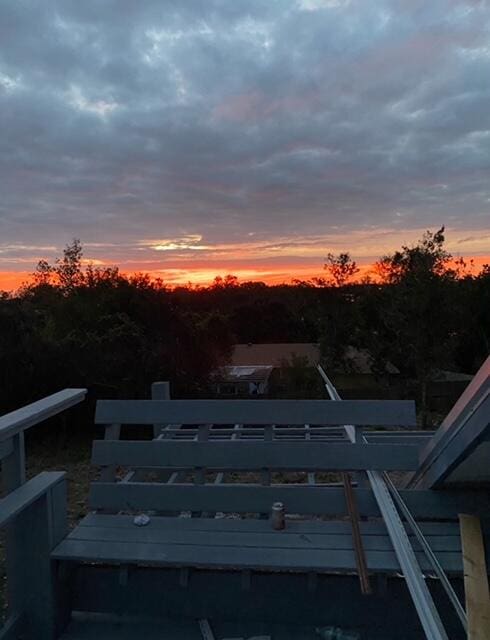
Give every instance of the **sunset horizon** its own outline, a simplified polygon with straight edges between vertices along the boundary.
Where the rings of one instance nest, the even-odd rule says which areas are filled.
[[[85,3],[48,1],[29,7],[10,1],[0,5],[0,113],[2,132],[0,143],[0,289],[14,290],[31,274],[40,258],[53,262],[74,237],[82,240],[85,259],[99,266],[118,266],[122,273],[147,272],[170,284],[192,282],[202,285],[227,274],[269,283],[321,277],[325,255],[348,252],[364,271],[381,256],[417,242],[426,230],[445,227],[447,251],[484,264],[490,255],[490,130],[488,92],[490,11],[482,3],[439,0],[428,6],[420,1],[296,0],[285,2],[214,2],[172,7],[152,1],[125,4],[125,11]]]
[[[111,246],[116,256],[112,259],[103,256],[109,248],[100,243],[93,244],[81,242],[83,249],[83,266],[90,265],[101,268],[117,267],[122,275],[148,274],[154,280],[159,279],[169,287],[187,285],[208,286],[218,277],[235,276],[239,282],[256,281],[270,285],[291,284],[297,281],[311,281],[325,276],[324,263],[327,254],[347,252],[356,263],[359,270],[355,280],[368,277],[376,279],[375,263],[382,257],[398,250],[403,246],[414,246],[427,229],[417,229],[406,233],[398,245],[394,244],[399,232],[379,231],[364,234],[357,242],[363,241],[363,248],[369,255],[356,255],[353,251],[352,239],[342,242],[340,237],[333,241],[325,242],[325,251],[319,251],[322,242],[321,238],[302,238],[296,241],[268,243],[252,242],[230,245],[210,246],[203,242],[203,238],[196,235],[179,238],[145,241],[131,248]],[[32,283],[37,263],[42,259],[53,265],[65,247],[43,247],[35,257],[26,255],[35,247],[12,246],[10,250],[26,254],[17,260],[21,265],[29,264],[29,269],[0,270],[0,291],[14,292],[23,285]],[[452,257],[451,265],[461,258],[467,263],[467,274],[477,275],[484,266],[490,264],[490,249],[485,253],[486,238],[483,232],[472,237],[454,237],[449,229],[445,247]],[[122,252],[130,253],[131,249],[145,256],[130,260],[122,258]],[[461,248],[470,245],[474,253],[465,253]],[[157,259],[162,253],[166,254],[164,260]],[[474,252],[475,247],[482,248],[482,252]],[[374,253],[376,246],[380,246],[378,253]],[[17,263],[13,258],[12,265]]]

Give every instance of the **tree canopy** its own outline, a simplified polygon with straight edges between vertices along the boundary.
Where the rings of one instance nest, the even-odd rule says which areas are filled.
[[[229,360],[233,343],[288,342],[319,342],[328,370],[335,367],[349,347],[366,350],[372,355],[374,371],[384,372],[389,361],[406,377],[416,379],[422,387],[435,370],[447,368],[473,373],[490,351],[490,265],[476,275],[464,269],[464,261],[455,262],[444,247],[444,227],[434,232],[428,231],[415,246],[406,246],[380,259],[376,266],[378,280],[355,281],[359,268],[347,252],[326,257],[327,278],[293,285],[267,286],[259,282],[241,282],[233,275],[217,278],[210,287],[168,287],[160,280],[153,281],[147,274],[122,275],[117,267],[99,267],[84,261],[82,244],[76,238],[53,264],[40,260],[31,282],[14,294],[0,294],[0,411],[5,411],[66,386],[87,386],[98,396],[146,397],[152,380],[170,379],[175,396],[210,394],[209,380],[214,370]]]

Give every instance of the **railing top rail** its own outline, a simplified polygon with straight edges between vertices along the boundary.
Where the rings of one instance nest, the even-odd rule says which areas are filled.
[[[415,410],[414,403],[410,401],[386,400],[347,400],[334,403],[328,400],[268,400],[100,400],[97,404],[95,424],[148,424],[163,423],[196,424],[296,424],[342,425],[346,423],[361,425],[390,426],[415,426]]]
[[[11,412],[0,417],[0,442],[5,440],[47,419],[84,400],[87,390],[85,389],[65,389],[60,391],[12,412]]]

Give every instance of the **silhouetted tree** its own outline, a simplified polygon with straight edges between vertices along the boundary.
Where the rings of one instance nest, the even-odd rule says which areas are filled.
[[[340,253],[336,255],[328,253],[325,260],[324,268],[327,272],[328,276],[325,282],[327,285],[339,287],[339,288],[345,286],[359,271],[356,262],[351,258],[349,253]]]

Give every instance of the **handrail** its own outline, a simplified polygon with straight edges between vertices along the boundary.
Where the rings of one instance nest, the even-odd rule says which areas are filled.
[[[0,417],[0,442],[12,437],[23,431],[83,401],[87,392],[87,389],[65,389],[28,405],[4,415]]]
[[[2,484],[7,493],[24,484],[26,475],[25,464],[24,432],[31,427],[63,411],[84,400],[87,389],[65,389],[0,417],[0,460],[2,467]]]

